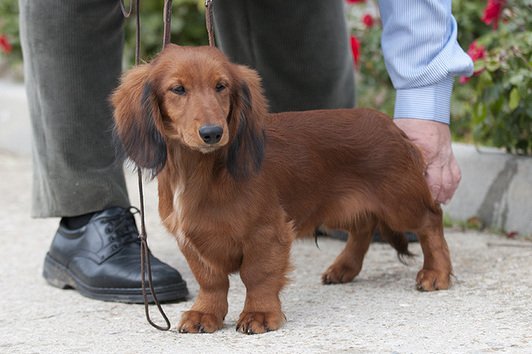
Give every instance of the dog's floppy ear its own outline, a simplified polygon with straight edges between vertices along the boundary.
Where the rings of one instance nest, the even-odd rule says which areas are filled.
[[[250,174],[258,172],[261,167],[264,156],[264,150],[265,138],[262,121],[267,112],[267,104],[263,94],[259,76],[255,71],[244,66],[238,65],[233,65],[235,79],[234,80],[235,84],[231,96],[231,108],[228,119],[229,123],[231,138],[227,158],[227,168],[230,173],[235,179],[240,180],[247,178]]]
[[[114,108],[114,117],[115,123],[114,132],[115,136],[119,141],[128,157],[140,168],[149,170],[152,178],[157,175],[164,166],[166,161],[167,149],[165,141],[157,126],[162,121],[157,98],[151,83],[148,79],[149,73],[149,64],[144,64],[133,68],[122,76],[120,85],[111,96],[111,102]]]

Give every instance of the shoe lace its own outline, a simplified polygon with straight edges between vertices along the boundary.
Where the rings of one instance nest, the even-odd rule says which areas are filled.
[[[135,223],[134,215],[140,212],[138,208],[132,206],[127,209],[125,209],[117,215],[113,216],[108,219],[109,225],[108,231],[114,233],[116,237],[113,239],[123,245],[136,242],[140,242],[138,238],[139,234],[138,230]]]

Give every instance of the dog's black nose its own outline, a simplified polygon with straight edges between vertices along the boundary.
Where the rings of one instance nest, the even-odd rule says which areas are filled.
[[[218,143],[221,139],[223,134],[223,127],[216,125],[207,125],[200,127],[199,132],[199,133],[204,142],[208,144],[214,144]]]

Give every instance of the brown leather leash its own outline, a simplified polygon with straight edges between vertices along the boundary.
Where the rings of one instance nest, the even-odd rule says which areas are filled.
[[[152,277],[151,264],[149,256],[150,252],[147,241],[147,235],[145,221],[144,192],[142,170],[138,165],[137,167],[138,187],[139,191],[141,228],[139,235],[141,243],[140,251],[141,263],[141,281],[144,303],[146,319],[155,328],[162,331],[167,331],[171,328],[171,324],[160,303],[157,298],[153,285]],[[163,34],[163,48],[170,43],[171,37],[171,28],[172,0],[165,0],[163,14],[164,27]],[[146,273],[148,276],[148,287],[155,303],[159,311],[165,322],[165,326],[158,325],[151,320],[146,285]],[[205,19],[210,46],[215,46],[212,16],[212,4],[213,0],[205,0]],[[141,29],[139,8],[140,4],[140,0],[135,0],[136,28],[135,51],[135,65],[140,65],[140,29]],[[125,18],[129,18],[133,11],[133,0],[131,0],[128,9],[125,8],[124,0],[120,0],[120,4],[121,10]]]
[[[213,11],[212,6],[213,0],[205,0],[205,19],[208,36],[209,46],[214,47],[216,46],[215,41],[213,27]]]

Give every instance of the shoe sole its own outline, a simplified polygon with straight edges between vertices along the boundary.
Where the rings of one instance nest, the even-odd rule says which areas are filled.
[[[92,287],[84,283],[73,274],[70,270],[54,259],[47,253],[44,261],[43,276],[48,283],[53,286],[62,289],[67,289],[69,288],[77,290],[83,296],[94,299],[104,301],[128,303],[144,303],[144,299],[141,287],[137,288],[100,288]],[[188,297],[188,292],[185,281],[180,283],[167,286],[154,287],[156,296],[159,302],[174,302],[184,300]],[[149,288],[146,291],[149,303],[154,303],[153,297]]]

